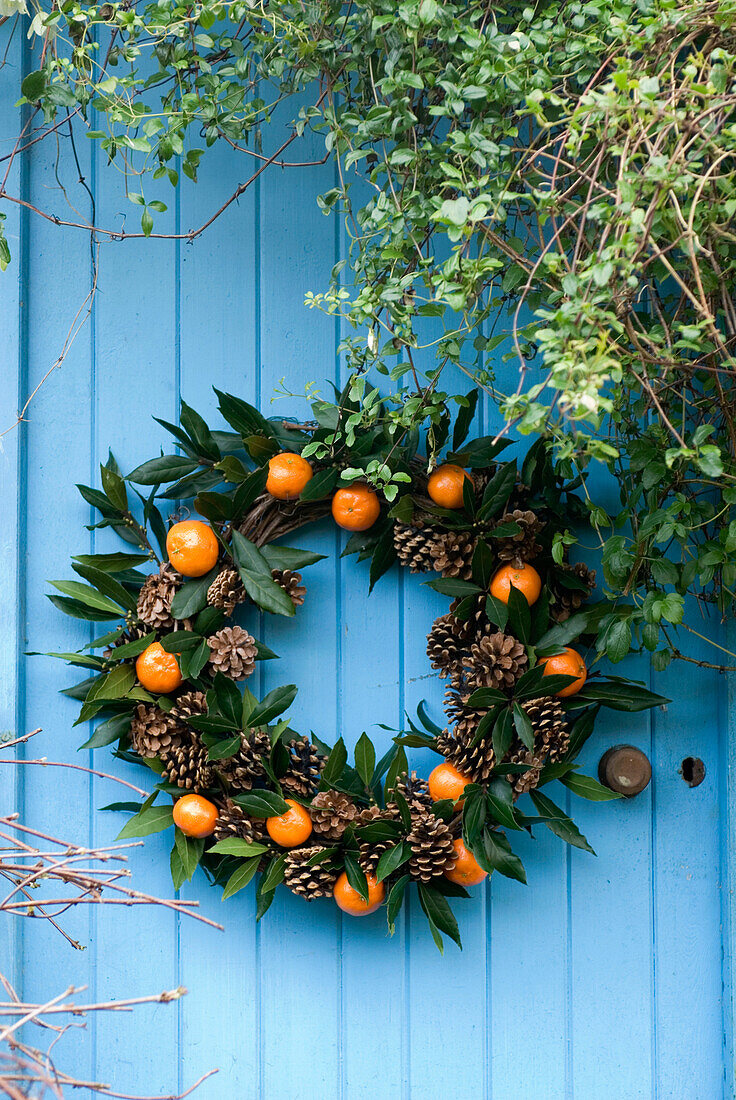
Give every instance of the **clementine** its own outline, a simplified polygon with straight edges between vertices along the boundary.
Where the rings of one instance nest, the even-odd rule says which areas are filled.
[[[136,661],[136,673],[139,681],[146,690],[156,694],[167,694],[177,689],[184,681],[175,655],[166,651],[157,641],[147,647],[138,657]]]
[[[558,675],[573,676],[577,678],[566,687],[555,693],[559,697],[567,697],[577,694],[586,682],[587,676],[587,668],[581,656],[572,647],[565,647],[564,652],[559,654],[540,659],[539,663],[544,666],[543,675]]]
[[[218,560],[220,547],[215,533],[208,524],[197,520],[187,520],[174,524],[169,530],[166,541],[166,548],[171,565],[184,576],[191,577],[203,576],[213,568]]]
[[[433,502],[444,508],[451,509],[458,509],[463,507],[464,500],[463,493],[464,484],[466,479],[474,486],[473,478],[461,467],[451,464],[445,464],[435,469],[428,479],[428,493]]]
[[[433,801],[449,799],[457,803],[457,808],[462,808],[463,802],[457,802],[461,797],[465,788],[471,781],[449,762],[438,764],[431,773],[428,780],[429,793]]]
[[[508,603],[511,586],[522,592],[530,607],[537,601],[541,593],[542,583],[541,578],[535,568],[529,564],[522,564],[518,566],[507,564],[500,568],[493,576],[490,586],[490,594],[504,604]]]
[[[266,828],[271,838],[282,847],[288,848],[295,847],[301,844],[310,836],[313,827],[309,813],[303,806],[292,799],[285,799],[290,808],[283,815],[269,817],[266,822]]]
[[[369,896],[367,902],[350,884],[344,871],[338,878],[333,889],[334,900],[341,910],[353,916],[364,916],[375,912],[383,902],[385,895],[385,888],[383,883],[378,883],[375,876],[371,874],[366,875]]]
[[[218,809],[212,802],[198,794],[187,794],[176,801],[173,810],[173,819],[176,826],[187,836],[195,838],[203,838],[211,835],[214,831],[218,818]]]
[[[298,497],[313,476],[313,470],[311,464],[300,455],[290,452],[282,452],[270,458],[266,490],[274,497],[280,500],[291,500]]]
[[[487,872],[482,869],[471,852],[465,846],[462,838],[457,838],[453,844],[457,857],[454,866],[444,872],[445,877],[457,885],[466,886],[473,886],[478,884],[487,877]]]
[[[375,523],[380,514],[380,504],[376,493],[366,485],[359,483],[347,487],[338,489],[332,499],[332,514],[336,523],[345,530],[356,532],[367,530]]]

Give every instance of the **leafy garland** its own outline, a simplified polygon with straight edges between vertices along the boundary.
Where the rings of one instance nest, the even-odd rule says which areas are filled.
[[[94,623],[119,620],[119,625],[74,653],[52,654],[88,671],[90,676],[64,692],[82,704],[77,724],[101,719],[84,749],[113,745],[117,758],[149,768],[158,779],[146,801],[113,806],[132,813],[120,837],[146,836],[173,827],[175,808],[187,791],[200,794],[217,810],[213,835],[198,838],[175,826],[170,870],[177,889],[201,866],[227,899],[257,876],[257,919],[266,912],[281,881],[307,899],[331,894],[340,874],[361,900],[380,883],[392,932],[408,888],[413,881],[433,936],[441,949],[443,933],[461,943],[449,899],[468,892],[446,874],[452,871],[460,838],[480,869],[525,881],[525,872],[509,836],[542,823],[569,844],[593,851],[572,821],[541,788],[557,779],[575,794],[600,802],[617,796],[578,771],[576,760],[602,706],[632,712],[667,701],[634,682],[590,674],[579,691],[568,696],[574,676],[547,674],[546,662],[573,644],[586,651],[595,644],[610,613],[607,605],[587,604],[593,579],[584,567],[567,563],[563,531],[585,512],[574,492],[580,482],[563,477],[543,439],[533,445],[520,467],[499,457],[506,444],[485,438],[468,439],[474,402],[461,406],[445,461],[466,469],[460,507],[440,508],[428,494],[428,464],[418,453],[419,437],[397,445],[380,415],[371,428],[362,424],[364,409],[344,391],[333,404],[316,400],[308,425],[267,418],[241,399],[218,391],[220,412],[234,431],[211,431],[201,416],[183,402],[179,425],[160,420],[182,452],[152,458],[123,478],[112,456],[101,468],[101,489],[79,485],[82,496],[102,516],[94,528],[112,528],[136,551],[75,556],[71,564],[79,580],[55,581],[51,602],[68,615]],[[296,685],[277,687],[260,700],[237,685],[274,654],[238,623],[239,607],[292,617],[305,598],[300,571],[324,556],[280,544],[283,535],[327,516],[336,490],[362,485],[370,464],[386,468],[379,518],[368,530],[352,534],[344,552],[370,562],[370,588],[397,560],[415,572],[434,572],[429,586],[453,599],[450,611],[435,621],[427,642],[432,664],[452,682],[446,697],[448,729],[433,724],[423,705],[380,760],[366,732],[358,740],[351,763],[342,737],[333,747],[293,731],[285,714],[296,696]],[[167,523],[160,507],[189,499],[217,536],[216,563],[203,575],[187,580],[167,560]],[[439,798],[409,767],[405,747],[434,749],[468,781],[460,798]],[[285,453],[310,457],[314,472],[297,499],[279,500],[266,489],[271,459]],[[156,643],[177,661],[183,684],[160,696],[144,689],[136,675],[137,660]],[[536,601],[512,585],[505,599],[490,593],[499,569],[531,564],[543,584]],[[285,798],[308,813],[310,836],[289,848],[274,842],[270,825],[290,810]],[[529,792],[528,814],[519,798]]]

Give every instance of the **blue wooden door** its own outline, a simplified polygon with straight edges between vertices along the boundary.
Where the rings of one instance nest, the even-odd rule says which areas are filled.
[[[100,1018],[66,1044],[76,1076],[106,1081],[119,1092],[174,1094],[214,1066],[220,1069],[197,1093],[204,1100],[435,1100],[464,1095],[496,1100],[710,1100],[733,1095],[730,1037],[730,731],[727,681],[708,670],[685,664],[654,677],[643,660],[631,660],[626,669],[675,701],[652,715],[607,715],[585,755],[591,773],[605,747],[623,740],[641,746],[653,761],[654,781],[641,797],[601,808],[581,802],[570,808],[599,857],[571,850],[547,832],[523,846],[530,885],[495,879],[459,909],[465,950],[440,957],[412,906],[391,940],[382,916],[352,922],[327,901],[310,905],[282,890],[262,924],[256,927],[251,890],[226,903],[199,878],[185,892],[226,929],[221,933],[158,909],[90,909],[72,914],[67,924],[87,950],[76,953],[40,922],[1,928],[0,964],[28,999],[45,999],[72,984],[89,987],[80,999],[139,996],[183,985],[189,994],[176,1004]],[[67,575],[69,554],[110,548],[106,533],[84,531],[91,518],[73,483],[94,481],[110,446],[125,470],[151,455],[164,436],[150,415],[176,420],[180,395],[206,415],[214,413],[212,385],[240,394],[270,414],[307,411],[298,398],[307,383],[340,382],[337,323],[303,306],[306,291],[322,289],[343,248],[338,224],[319,213],[314,195],[332,184],[331,167],[267,174],[197,241],[102,243],[93,308],[62,364],[40,387],[21,426],[3,437],[0,461],[2,503],[2,730],[45,730],[25,754],[107,768],[107,751],[79,754],[74,704],[56,693],[69,682],[68,669],[26,651],[71,650],[87,639],[83,626],[54,612],[45,597],[46,580]],[[328,557],[308,573],[308,602],[295,623],[265,619],[253,628],[282,658],[261,669],[257,690],[296,681],[295,728],[353,744],[364,728],[382,744],[391,736],[376,723],[397,727],[424,697],[437,717],[442,691],[424,656],[424,634],[445,605],[416,576],[390,574],[368,598],[366,568],[339,557],[342,537],[327,523],[299,538]],[[4,204],[14,263],[1,280],[2,430],[55,361],[93,286],[89,237],[57,227],[26,208]],[[105,779],[32,765],[0,769],[1,812],[16,806],[33,826],[85,843],[112,843],[121,820],[98,809],[121,796]],[[78,151],[94,203],[77,186],[69,145],[60,137],[57,163],[34,147],[17,164],[8,190],[47,212],[69,214],[58,178],[73,187],[80,216],[109,227],[134,218],[111,173],[86,148]],[[214,150],[206,157],[198,186],[185,186],[156,227],[175,234],[196,226],[233,191],[245,169],[235,154]],[[130,863],[138,888],[167,896],[168,838],[158,836],[131,852]],[[0,133],[3,153],[17,132],[21,42],[17,36],[0,77]],[[687,755],[704,759],[707,778],[691,790],[678,772]],[[298,397],[270,404],[280,383]],[[486,404],[480,427],[497,425],[496,413]],[[418,753],[414,764],[426,774],[430,761]]]

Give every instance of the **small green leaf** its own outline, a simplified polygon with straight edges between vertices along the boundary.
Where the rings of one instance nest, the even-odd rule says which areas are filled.
[[[163,831],[173,825],[173,806],[150,806],[143,809],[128,821],[118,835],[118,840],[134,837],[143,837]]]

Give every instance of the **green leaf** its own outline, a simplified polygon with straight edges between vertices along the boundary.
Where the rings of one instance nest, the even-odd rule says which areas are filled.
[[[143,837],[163,831],[173,825],[173,806],[149,806],[142,810],[128,821],[118,835],[118,840],[136,837]]]
[[[101,473],[101,479],[104,491],[114,508],[118,509],[121,513],[127,513],[129,507],[126,487],[122,478],[118,472],[108,466],[101,465],[100,469]]]
[[[393,538],[393,527],[389,526],[375,544],[371,560],[369,575],[369,591],[370,593],[377,582],[388,570],[395,561],[397,556]]]
[[[130,554],[120,552],[114,553],[73,556],[72,560],[82,565],[91,567],[109,573],[120,573],[136,567],[150,560],[150,556],[146,554]]]
[[[569,844],[595,855],[594,851],[583,835],[568,816],[546,796],[537,791],[531,790],[530,795],[537,811],[544,819],[545,825],[556,835]]]
[[[359,739],[355,747],[354,753],[356,770],[367,787],[370,786],[374,774],[376,758],[375,749],[368,735],[364,732]]]
[[[520,641],[526,645],[531,642],[531,616],[529,604],[522,592],[512,584],[509,589],[508,600],[509,624],[513,632]]]
[[[189,618],[205,608],[207,604],[207,591],[217,575],[218,570],[216,566],[204,576],[187,581],[176,591],[171,604],[171,615],[178,620]]]
[[[478,539],[472,560],[472,577],[474,582],[484,589],[488,588],[494,573],[495,559],[494,555],[487,542],[482,539]]]
[[[506,828],[520,829],[515,817],[513,803],[513,791],[510,783],[503,778],[493,778],[488,785],[487,792],[488,806],[494,820]]]
[[[184,881],[190,881],[198,864],[204,849],[204,839],[188,838],[177,826],[175,830],[175,841],[171,856],[171,871],[175,889],[179,889]]]
[[[487,522],[501,510],[508,501],[515,487],[517,476],[516,461],[502,464],[487,485],[484,492],[479,514],[480,519]]]
[[[462,813],[463,833],[469,845],[472,846],[478,837],[486,821],[488,806],[485,790],[480,785],[472,785],[465,788],[464,795],[464,805]]]
[[[522,707],[518,702],[514,702],[513,707],[513,716],[514,726],[520,739],[529,751],[532,751],[534,746],[534,731],[530,719]]]
[[[457,596],[478,595],[481,591],[478,585],[458,578],[441,578],[441,579],[424,582],[426,586],[442,594],[455,597]]]
[[[271,569],[292,570],[300,570],[325,559],[326,555],[316,553],[301,549],[282,546],[268,545],[261,548],[262,555]]]
[[[594,778],[576,773],[572,773],[562,777],[561,782],[575,794],[591,801],[605,801],[619,799],[620,795],[601,784]]]
[[[121,607],[116,603],[93,588],[75,581],[60,581],[49,581],[55,588],[66,596],[90,608],[103,612],[109,612],[108,618],[120,617],[122,613]]]
[[[411,880],[409,875],[405,875],[398,879],[390,889],[387,901],[387,918],[390,935],[394,935],[396,918],[402,907],[406,888]]]
[[[229,837],[218,842],[209,849],[209,853],[227,855],[243,858],[247,858],[260,856],[268,850],[267,845],[250,843],[243,839],[238,837]]]
[[[136,612],[137,598],[118,581],[108,573],[90,566],[78,563],[73,563],[74,570],[97,589],[100,593],[111,599],[122,608],[126,608],[132,612]]]
[[[458,946],[462,947],[457,921],[445,896],[426,884],[418,883],[418,891],[421,905],[430,922],[440,931],[449,936]]]
[[[273,791],[263,790],[233,795],[233,800],[237,803],[252,816],[261,819],[266,819],[271,817],[280,816],[288,812],[290,808],[282,796]]]
[[[628,712],[635,712],[670,703],[669,699],[652,692],[638,684],[616,680],[589,680],[576,695],[576,702],[597,702],[611,709]]]
[[[357,858],[349,851],[345,851],[344,858],[345,872],[350,886],[360,895],[363,900],[368,901],[369,895],[369,889],[366,876],[359,864]]]
[[[223,891],[222,900],[225,901],[244,888],[251,881],[258,869],[261,858],[257,856],[242,863],[233,873],[229,879]]]
[[[566,758],[571,761],[577,756],[593,731],[596,718],[601,705],[596,705],[584,711],[576,721],[573,726],[570,733],[570,743]]]
[[[585,611],[572,616],[564,622],[554,625],[537,640],[535,647],[539,650],[554,647],[564,647],[584,633],[588,627],[591,612]]]
[[[331,750],[321,774],[321,780],[324,785],[328,787],[335,783],[342,775],[346,765],[348,756],[344,741],[341,736]]]
[[[401,866],[411,857],[412,851],[410,844],[405,840],[395,846],[384,851],[379,860],[376,871],[376,878],[378,882],[382,882],[386,878],[394,872]]]
[[[291,684],[279,687],[269,692],[264,699],[253,707],[249,714],[248,723],[251,727],[266,725],[290,707],[296,697],[298,689],[295,685]]]
[[[114,668],[106,675],[98,679],[91,687],[84,702],[91,702],[95,700],[115,700],[126,696],[135,682],[135,673],[132,665],[124,664]]]
[[[285,868],[286,857],[284,855],[272,860],[265,872],[261,885],[261,890],[264,894],[272,891],[283,881]]]
[[[486,829],[483,834],[481,841],[474,850],[475,857],[483,869],[490,873],[496,871],[505,876],[526,884],[526,876],[523,865],[519,857],[513,853],[510,843],[504,834],[496,830]]]
[[[513,722],[511,710],[506,706],[500,713],[494,726],[492,737],[492,741],[494,753],[497,760],[503,760],[510,747],[513,737]]]
[[[106,746],[118,740],[129,732],[131,719],[131,713],[124,713],[115,715],[98,725],[90,738],[79,747],[79,751]]]
[[[38,70],[28,74],[23,80],[21,84],[21,93],[31,102],[37,102],[41,97],[46,88],[46,73],[42,70]]]
[[[333,467],[317,471],[309,481],[299,495],[299,499],[302,503],[321,500],[331,495],[338,481],[339,471]]]
[[[126,480],[138,485],[153,486],[175,481],[194,472],[201,465],[198,461],[179,455],[161,456],[141,464],[127,475]]]
[[[452,445],[454,450],[458,449],[466,439],[474,416],[480,391],[478,388],[474,388],[465,395],[465,402],[459,406],[453,431]]]

